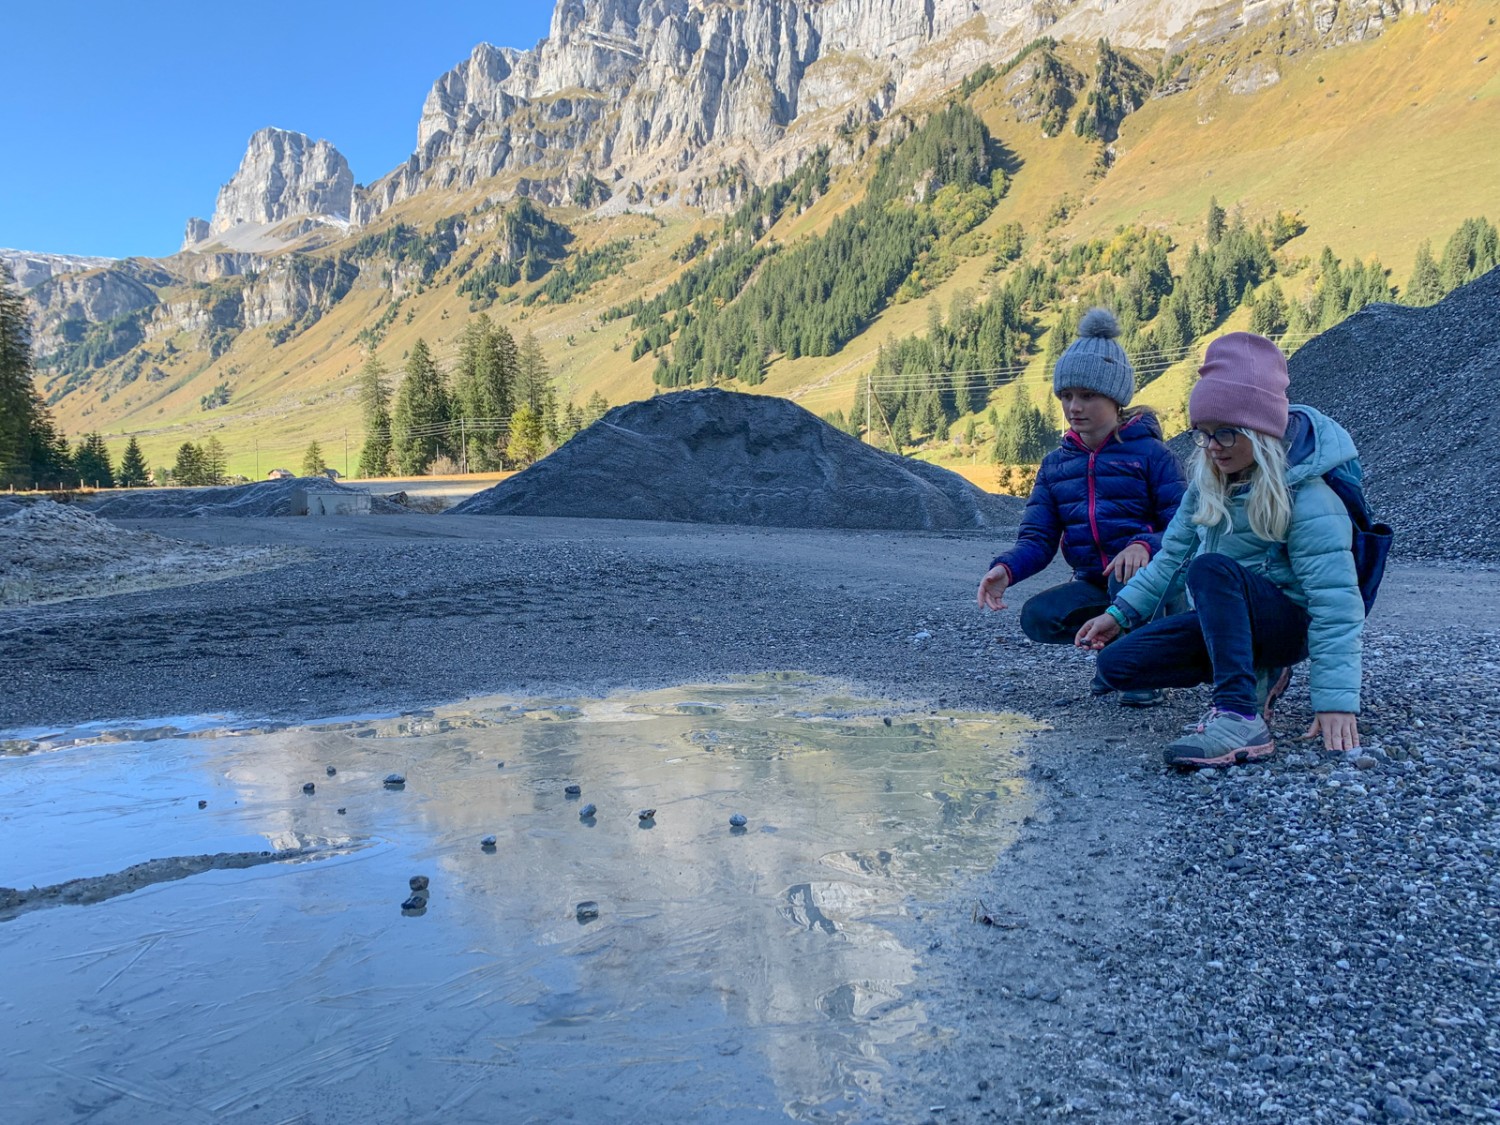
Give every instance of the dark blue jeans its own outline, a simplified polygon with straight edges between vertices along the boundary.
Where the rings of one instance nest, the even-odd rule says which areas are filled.
[[[1196,608],[1186,613],[1154,620],[1127,633],[1099,652],[1098,676],[1114,690],[1193,686],[1212,682],[1214,707],[1248,716],[1258,713],[1256,669],[1294,665],[1307,657],[1308,614],[1272,583],[1223,555],[1209,554],[1194,558],[1187,569],[1187,585]]]
[[[1105,611],[1119,585],[1113,578],[1098,583],[1076,578],[1066,583],[1047,589],[1029,598],[1021,608],[1020,625],[1023,633],[1034,642],[1048,644],[1072,644],[1078,631],[1085,622]]]
[[[1028,599],[1021,609],[1020,625],[1024,634],[1035,643],[1073,645],[1078,631],[1085,622],[1105,612],[1122,584],[1111,576],[1097,583],[1078,578],[1043,591]],[[1165,601],[1154,616],[1160,617],[1182,612],[1186,607],[1178,592]]]

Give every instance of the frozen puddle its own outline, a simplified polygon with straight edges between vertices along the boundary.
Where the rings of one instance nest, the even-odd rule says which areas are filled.
[[[1017,716],[913,713],[804,676],[778,676],[597,700],[472,700],[438,712],[250,730],[190,721],[0,735],[0,887],[30,888],[117,874],[151,859],[286,851],[289,858],[235,867],[199,866],[154,883],[148,866],[92,904],[0,911],[0,1022],[13,1029],[0,1052],[7,1121],[380,1121],[857,1120],[870,1115],[888,1044],[919,1042],[925,1015],[906,987],[919,977],[919,954],[903,945],[901,917],[990,865],[1030,807],[1013,752],[1028,724]],[[425,910],[402,912],[413,874],[431,878]],[[581,923],[576,905],[596,901],[598,919]],[[407,777],[402,790],[381,784],[392,771]]]

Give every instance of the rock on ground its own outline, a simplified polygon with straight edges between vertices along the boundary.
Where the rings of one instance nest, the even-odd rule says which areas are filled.
[[[449,514],[571,516],[791,527],[926,530],[1013,526],[1020,515],[1021,501],[986,493],[947,469],[877,451],[785,399],[708,389],[668,394],[617,408],[535,466],[452,508]]]

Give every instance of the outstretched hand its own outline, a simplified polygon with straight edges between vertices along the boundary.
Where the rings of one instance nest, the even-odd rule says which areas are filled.
[[[1010,571],[1001,563],[991,568],[982,579],[978,587],[977,600],[980,607],[995,611],[1007,608],[1004,597],[1010,582]]]
[[[1137,572],[1145,567],[1150,561],[1150,551],[1143,543],[1133,542],[1117,554],[1105,569],[1105,573],[1114,577],[1122,584],[1128,582]]]
[[[1075,636],[1075,646],[1084,649],[1096,651],[1102,649],[1121,634],[1121,625],[1111,614],[1105,613],[1086,621]]]
[[[1317,712],[1309,728],[1302,737],[1306,739],[1313,739],[1321,734],[1325,750],[1336,752],[1360,748],[1360,738],[1356,714],[1337,712]]]

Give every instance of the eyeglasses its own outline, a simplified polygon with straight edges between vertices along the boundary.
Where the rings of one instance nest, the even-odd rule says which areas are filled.
[[[1200,448],[1206,448],[1211,440],[1223,449],[1232,448],[1241,432],[1235,428],[1225,427],[1210,432],[1194,428],[1193,437],[1195,445]]]

